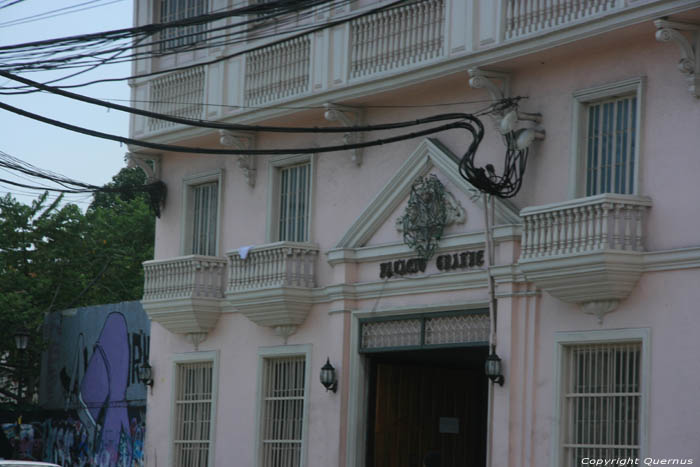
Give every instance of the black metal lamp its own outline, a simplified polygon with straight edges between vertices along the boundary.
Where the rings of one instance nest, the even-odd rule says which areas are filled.
[[[144,384],[152,387],[154,382],[153,377],[153,372],[152,368],[148,362],[144,362],[138,369],[139,380]]]
[[[22,351],[26,350],[28,346],[29,338],[29,331],[25,328],[20,328],[15,332],[14,336],[16,349]]]
[[[335,393],[337,390],[337,381],[335,368],[330,364],[329,358],[327,358],[327,361],[321,369],[320,376],[320,381],[327,391],[330,390]]]
[[[502,375],[502,371],[501,360],[495,352],[495,349],[492,348],[491,352],[486,359],[485,364],[485,373],[488,378],[493,382],[503,386],[504,382],[504,376]]]

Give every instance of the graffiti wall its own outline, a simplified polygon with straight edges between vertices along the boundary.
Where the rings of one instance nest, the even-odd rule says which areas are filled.
[[[148,360],[150,323],[139,302],[124,303],[75,309],[49,315],[46,320],[45,337],[48,346],[42,361],[39,403],[48,416],[42,420],[24,424],[8,423],[2,426],[5,437],[19,454],[29,459],[45,460],[66,466],[140,466],[144,464],[143,442],[145,433],[146,386],[138,380],[138,368]]]

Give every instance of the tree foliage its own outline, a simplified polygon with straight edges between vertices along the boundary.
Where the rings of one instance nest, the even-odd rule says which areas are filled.
[[[146,194],[126,191],[122,193],[97,193],[85,214],[75,204],[63,204],[61,197],[50,203],[46,192],[28,205],[20,203],[9,194],[0,199],[0,324],[0,355],[10,356],[6,361],[11,367],[20,363],[24,366],[30,383],[38,374],[38,362],[41,349],[40,332],[45,313],[78,307],[140,299],[143,291],[143,272],[141,262],[153,258],[153,248],[155,221]],[[113,177],[110,187],[126,187],[144,184],[145,178],[139,169],[125,169]],[[27,328],[32,335],[29,350],[19,363],[14,346],[13,334],[20,328]]]

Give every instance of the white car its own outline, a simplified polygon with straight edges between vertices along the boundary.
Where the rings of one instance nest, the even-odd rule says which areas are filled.
[[[56,464],[34,461],[5,460],[0,460],[0,467],[58,467],[62,467]]]

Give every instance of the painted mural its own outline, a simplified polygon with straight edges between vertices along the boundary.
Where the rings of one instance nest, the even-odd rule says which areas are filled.
[[[148,358],[150,323],[139,302],[127,302],[118,304],[107,305],[70,310],[50,315],[46,321],[48,348],[43,358],[40,388],[40,404],[48,415],[43,421],[21,424],[9,423],[2,425],[3,433],[17,454],[27,459],[43,460],[66,466],[81,466],[120,467],[145,465],[143,447],[145,432],[146,386],[138,380],[138,369]]]

